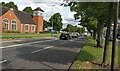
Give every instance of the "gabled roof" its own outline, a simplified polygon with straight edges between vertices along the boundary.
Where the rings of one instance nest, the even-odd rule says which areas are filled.
[[[11,10],[9,8],[1,7],[0,8],[0,16],[1,16],[7,12],[9,10]]]
[[[13,11],[20,21],[21,23],[30,24],[35,24],[35,23],[32,18],[30,14],[19,11],[15,10],[13,10]]]
[[[39,7],[37,7],[37,8],[32,11],[40,11],[45,12]]]
[[[16,10],[13,10],[14,13],[20,21],[21,23],[26,24],[35,24],[35,23],[32,18],[31,14],[30,14]],[[3,6],[1,10],[0,8],[0,16],[1,16],[7,12],[9,9],[10,11],[10,8],[4,7]]]

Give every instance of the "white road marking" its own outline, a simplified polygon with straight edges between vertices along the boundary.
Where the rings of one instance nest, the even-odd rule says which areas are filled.
[[[4,42],[9,42],[20,41],[24,41],[22,40],[10,40],[8,41],[1,41]]]
[[[31,53],[31,54],[36,53],[40,51],[41,51],[52,48],[53,47],[55,46],[49,46],[47,47],[46,47],[42,49],[36,50],[32,52]]]
[[[0,61],[0,65],[1,64],[5,62],[7,62],[7,60],[2,60],[4,61]]]
[[[20,44],[8,46],[4,46],[0,47],[1,48],[7,48],[19,46],[31,44],[43,42],[45,41],[38,41],[36,42],[27,43],[23,44]],[[54,41],[52,40],[44,40],[47,41]],[[56,38],[55,40],[57,40]]]

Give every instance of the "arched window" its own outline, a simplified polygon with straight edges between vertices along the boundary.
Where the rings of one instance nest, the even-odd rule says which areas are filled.
[[[25,26],[25,30],[28,31],[29,29],[29,25],[27,23]]]
[[[11,23],[12,27],[11,25],[12,29],[12,30],[16,30],[17,29],[16,26],[16,21],[14,19]]]
[[[35,25],[32,25],[32,31],[35,31]]]
[[[9,26],[9,22],[8,19],[4,19],[3,21],[4,25],[4,29],[7,30],[8,30]]]

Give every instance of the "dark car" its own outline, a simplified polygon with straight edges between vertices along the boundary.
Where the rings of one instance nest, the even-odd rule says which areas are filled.
[[[60,38],[60,40],[67,40],[71,38],[70,34],[68,33],[61,33]]]

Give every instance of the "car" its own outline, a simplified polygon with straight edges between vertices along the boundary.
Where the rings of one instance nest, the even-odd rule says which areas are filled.
[[[85,31],[84,36],[87,36],[89,34],[86,32]]]
[[[70,34],[68,33],[61,33],[60,38],[60,40],[67,40],[71,38]]]
[[[80,34],[76,32],[72,32],[74,33],[71,33],[71,37],[73,38],[77,38],[79,35]]]
[[[113,39],[113,33],[110,33],[109,41],[112,41]]]
[[[120,39],[120,31],[117,35],[117,38]]]

